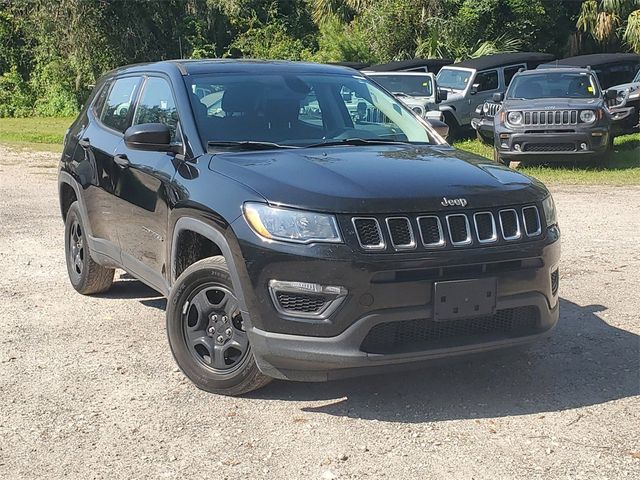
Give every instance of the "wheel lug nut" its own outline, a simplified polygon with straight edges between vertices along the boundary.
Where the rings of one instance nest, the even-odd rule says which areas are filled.
[[[215,322],[216,320],[217,322],[218,316],[214,314],[214,315],[211,316],[211,320]]]
[[[215,328],[212,326],[207,329],[207,330],[209,334],[214,334],[215,332]]]
[[[219,343],[223,343],[224,339],[223,336],[219,335],[217,338],[217,340]]]
[[[225,332],[228,337],[230,337],[232,335],[232,331],[229,327]]]
[[[227,323],[228,322],[228,318],[226,315],[222,317],[222,321],[223,323]]]

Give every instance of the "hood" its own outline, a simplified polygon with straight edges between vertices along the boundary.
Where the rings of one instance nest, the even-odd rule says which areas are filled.
[[[264,197],[269,203],[323,212],[342,213],[428,212],[446,209],[442,206],[443,196],[449,199],[466,198],[469,208],[480,208],[531,202],[542,198],[547,192],[545,187],[536,180],[480,157],[453,149],[447,145],[423,147],[406,145],[342,146],[300,149],[211,154],[209,168],[249,187]]]
[[[604,105],[603,99],[599,98],[544,98],[540,99],[523,100],[517,99],[508,99],[503,102],[503,108],[507,110],[523,109],[524,110],[547,110],[578,109],[590,109],[599,108]]]

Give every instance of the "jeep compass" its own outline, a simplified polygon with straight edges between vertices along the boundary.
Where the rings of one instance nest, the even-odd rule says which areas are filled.
[[[111,71],[99,80],[88,102],[66,134],[59,174],[60,206],[65,225],[65,252],[70,283],[81,294],[97,294],[110,289],[116,268],[121,268],[167,297],[166,322],[169,345],[179,368],[201,389],[227,395],[239,395],[265,385],[271,378],[316,381],[419,365],[436,358],[462,355],[528,343],[548,333],[558,320],[559,231],[553,199],[540,182],[485,159],[453,149],[424,120],[359,72],[345,67],[273,61],[181,60],[131,66]],[[354,103],[367,114],[348,108]]]

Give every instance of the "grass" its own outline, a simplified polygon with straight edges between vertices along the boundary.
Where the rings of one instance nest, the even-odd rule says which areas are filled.
[[[15,148],[42,151],[47,151],[60,152],[62,148],[62,144],[65,131],[73,121],[73,118],[43,118],[35,117],[33,118],[0,118],[0,142]]]
[[[640,185],[640,133],[617,137],[614,142],[614,151],[606,161],[600,165],[595,166],[575,164],[559,164],[551,163],[547,165],[518,165],[517,170],[537,178],[545,183],[582,184],[631,185]],[[493,148],[476,140],[465,140],[454,143],[455,147],[480,155],[489,159],[493,159]]]
[[[546,183],[628,185],[640,185],[640,133],[615,138],[614,152],[606,162],[598,166],[554,164],[540,166],[517,166],[518,170],[535,177]],[[0,118],[0,143],[24,150],[48,151],[61,152],[64,133],[73,120],[72,118]],[[454,143],[455,147],[480,155],[489,159],[493,158],[492,148],[476,140],[465,140]]]

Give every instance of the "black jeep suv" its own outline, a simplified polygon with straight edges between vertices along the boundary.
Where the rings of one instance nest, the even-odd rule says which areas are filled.
[[[105,75],[67,134],[59,172],[60,205],[65,223],[66,259],[72,285],[82,294],[105,292],[112,284],[115,268],[121,268],[168,297],[166,317],[169,343],[178,365],[198,387],[215,393],[240,394],[265,385],[271,377],[318,381],[530,342],[549,331],[558,320],[559,231],[552,197],[540,182],[481,158],[452,149],[426,122],[357,71],[342,67],[303,63],[211,60],[203,61],[170,61],[122,68]]]

